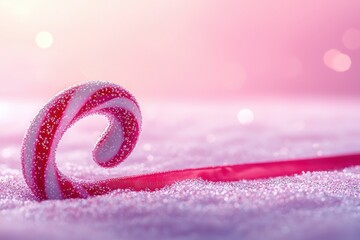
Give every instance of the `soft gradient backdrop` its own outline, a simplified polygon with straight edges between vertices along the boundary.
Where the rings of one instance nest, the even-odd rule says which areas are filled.
[[[298,1],[238,0],[216,1],[209,0],[135,1],[39,1],[0,0],[0,96],[8,98],[21,96],[47,99],[65,87],[83,81],[100,79],[119,83],[141,98],[234,98],[246,95],[327,95],[336,96],[357,95],[360,91],[360,0],[306,0]]]
[[[86,199],[60,200],[38,202],[24,181],[20,156],[23,137],[32,119],[50,97],[70,85],[91,80],[108,80],[126,87],[140,102],[143,119],[142,133],[132,155],[116,168],[101,168],[92,161],[92,147],[108,123],[104,116],[92,116],[81,121],[66,132],[56,152],[56,164],[65,176],[91,180],[201,167],[287,160],[356,153],[360,151],[360,0],[157,0],[129,1],[51,0],[0,0],[0,240],[51,240],[146,239],[152,240],[171,239],[213,240],[218,239],[319,240],[358,240],[360,235],[360,166],[339,171],[309,172],[294,176],[248,181],[224,182],[184,181],[154,192],[115,191],[110,194]]]

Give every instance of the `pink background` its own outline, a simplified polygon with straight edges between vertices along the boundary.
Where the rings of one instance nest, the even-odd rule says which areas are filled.
[[[360,235],[360,165],[339,171],[309,172],[294,176],[228,183],[197,181],[183,181],[154,192],[115,191],[110,194],[84,199],[37,201],[24,180],[21,168],[20,150],[24,134],[30,122],[49,98],[70,85],[91,80],[107,80],[124,86],[139,100],[143,118],[142,133],[132,155],[117,167],[109,169],[99,167],[92,160],[91,149],[108,123],[103,116],[92,116],[77,123],[65,133],[56,154],[58,168],[68,176],[93,180],[189,168],[297,159],[356,153],[360,151],[360,0],[238,0],[90,1],[0,0],[0,239],[60,239],[155,239],[271,239],[341,239],[358,240]]]
[[[108,80],[123,85],[140,98],[214,98],[237,97],[245,95],[329,95],[333,96],[358,94],[360,90],[360,17],[360,0],[304,0],[300,1],[236,0],[219,1],[205,0],[185,1],[179,0],[165,1],[26,1],[0,0],[0,67],[1,97],[39,97],[45,100],[64,88],[76,83],[91,80]],[[41,31],[49,31],[53,37],[53,44],[44,50],[36,45],[35,37]],[[333,48],[344,54],[336,59],[324,59],[325,52]]]

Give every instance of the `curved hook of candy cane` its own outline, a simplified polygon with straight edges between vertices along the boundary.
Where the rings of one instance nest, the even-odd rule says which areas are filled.
[[[68,178],[59,171],[55,162],[55,152],[58,144],[65,131],[73,124],[80,119],[92,114],[103,114],[108,118],[110,123],[103,136],[97,143],[93,151],[93,158],[101,167],[112,167],[123,161],[131,152],[135,146],[141,129],[141,113],[138,105],[135,99],[131,94],[121,87],[112,83],[100,82],[91,82],[78,85],[65,90],[57,95],[47,103],[45,107],[40,111],[32,122],[25,136],[23,144],[21,157],[24,177],[27,184],[35,195],[41,200],[50,199],[58,199],[84,197],[98,193],[99,194],[107,190],[106,186],[100,186],[95,183],[90,183]]]

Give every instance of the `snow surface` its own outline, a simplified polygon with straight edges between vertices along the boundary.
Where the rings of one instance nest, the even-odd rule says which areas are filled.
[[[116,191],[107,195],[84,199],[37,202],[23,180],[20,162],[20,150],[22,138],[29,123],[41,106],[38,102],[20,102],[0,101],[0,239],[204,239],[360,239],[360,167],[353,167],[341,171],[304,173],[296,176],[250,181],[241,181],[229,183],[215,183],[198,180],[181,182],[155,192]],[[141,101],[144,122],[139,143],[130,157],[114,169],[102,169],[91,160],[92,147],[107,125],[104,117],[96,116],[85,119],[74,125],[64,136],[57,151],[57,163],[62,172],[70,176],[87,179],[98,179],[178,169],[277,160],[360,152],[360,100],[353,99],[341,100],[309,100],[294,99],[290,101],[266,99],[253,101],[249,100],[216,102],[169,102],[165,103]],[[254,121],[244,125],[238,118],[239,111],[246,108],[254,113]]]

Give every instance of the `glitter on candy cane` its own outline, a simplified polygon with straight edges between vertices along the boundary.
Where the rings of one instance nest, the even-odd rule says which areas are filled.
[[[80,197],[86,197],[90,194],[100,194],[101,188],[93,189],[90,184],[73,181],[60,173],[57,168],[55,162],[55,150],[62,136],[69,127],[77,121],[86,116],[92,114],[104,114],[109,120],[110,124],[104,135],[98,142],[93,152],[94,159],[100,166],[107,167],[111,167],[116,165],[125,159],[130,153],[134,147],[139,134],[141,123],[141,115],[140,110],[134,98],[125,90],[119,86],[110,83],[94,82],[78,85],[64,91],[56,96],[41,110],[32,123],[26,135],[23,146],[22,153],[23,173],[27,183],[36,196],[40,199],[56,199]]]

